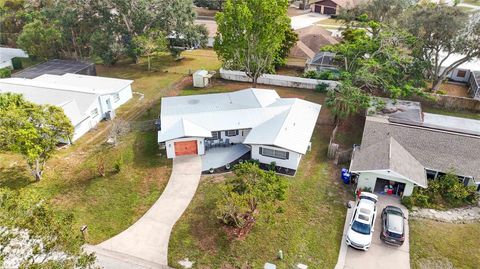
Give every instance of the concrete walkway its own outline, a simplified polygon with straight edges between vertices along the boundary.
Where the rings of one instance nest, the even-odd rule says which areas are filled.
[[[166,268],[167,262],[168,246],[170,234],[173,227],[176,222],[181,216],[189,204],[195,193],[200,180],[201,170],[201,160],[200,156],[182,156],[174,159],[172,173],[168,183],[163,193],[153,206],[135,223],[127,229],[114,237],[95,246],[88,246],[87,250],[92,251],[97,253],[98,264],[106,269],[114,269],[123,268],[120,264],[125,265],[125,268]]]

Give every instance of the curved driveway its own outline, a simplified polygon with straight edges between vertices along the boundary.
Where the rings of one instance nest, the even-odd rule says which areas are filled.
[[[135,223],[124,231],[110,239],[103,242],[98,245],[90,248],[92,251],[97,252],[97,257],[98,263],[106,269],[110,269],[109,263],[102,257],[102,252],[115,253],[116,258],[124,256],[126,259],[131,258],[166,266],[167,262],[168,244],[171,231],[175,223],[181,216],[189,204],[195,193],[201,176],[201,160],[200,156],[183,156],[174,158],[172,172],[168,184],[160,197],[152,207]]]

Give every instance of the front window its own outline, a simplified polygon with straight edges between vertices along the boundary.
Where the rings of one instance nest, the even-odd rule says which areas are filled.
[[[118,102],[120,99],[120,97],[118,93],[114,94],[113,98],[114,102]]]
[[[98,116],[99,114],[98,108],[96,108],[91,111],[91,116],[94,117]]]
[[[262,148],[261,146],[260,151],[260,155],[264,156],[269,157],[280,159],[284,159],[284,160],[289,158],[289,153],[285,151],[271,149],[267,148]]]
[[[226,131],[226,136],[232,137],[233,136],[237,136],[238,134],[238,130],[230,130]]]
[[[220,132],[214,131],[216,132],[212,132],[212,138],[210,138],[215,140],[220,138]]]
[[[352,225],[352,230],[361,234],[369,235],[370,233],[370,224],[362,223],[358,221],[354,221]]]

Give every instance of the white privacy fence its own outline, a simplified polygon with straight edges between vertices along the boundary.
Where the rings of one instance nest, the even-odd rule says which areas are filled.
[[[305,78],[280,75],[264,74],[258,79],[258,83],[261,84],[271,85],[296,88],[313,89],[319,84],[323,83],[328,85],[330,89],[334,88],[340,83],[336,81],[326,80],[321,80]],[[220,77],[226,80],[230,80],[244,82],[251,82],[252,80],[247,76],[245,72],[239,71],[220,69]]]

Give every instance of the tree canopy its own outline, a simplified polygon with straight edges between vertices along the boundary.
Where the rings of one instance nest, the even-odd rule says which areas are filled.
[[[277,202],[284,200],[287,186],[286,180],[280,176],[276,175],[274,171],[264,171],[260,169],[257,163],[253,162],[246,162],[241,164],[236,165],[234,169],[234,175],[221,187],[222,193],[220,198],[217,202],[217,217],[225,224],[241,229],[253,225],[260,211],[268,211],[263,214],[266,214],[274,207]]]
[[[16,262],[16,267],[28,269],[49,269],[53,268],[78,269],[94,269],[95,256],[92,254],[87,254],[83,252],[84,240],[79,228],[73,226],[74,222],[73,215],[69,214],[58,216],[52,209],[49,203],[30,192],[20,192],[9,190],[5,188],[0,188],[0,222],[2,227],[0,227],[0,267],[3,268],[4,262],[11,261],[12,255]]]
[[[402,18],[401,23],[404,28],[414,37],[416,41],[411,47],[413,54],[419,65],[423,67],[423,75],[432,82],[432,91],[437,91],[442,83],[450,72],[462,64],[480,56],[480,17],[478,13],[471,15],[467,14],[460,8],[441,5],[420,5],[413,7],[406,12]],[[447,64],[448,58],[452,60]]]
[[[70,120],[66,117],[62,109],[58,107],[49,105],[39,105],[26,101],[21,95],[8,93],[0,93],[0,150],[16,152],[21,154],[25,159],[32,174],[36,180],[40,180],[44,171],[46,162],[53,154],[59,141],[62,140],[69,142],[73,134],[73,127]]]
[[[251,78],[254,86],[256,86],[257,81],[260,76],[265,73],[274,70],[274,64],[279,54],[285,57],[284,49],[284,45],[287,39],[287,34],[291,37],[290,28],[290,20],[287,14],[288,2],[285,0],[227,0],[224,6],[224,10],[216,14],[216,19],[218,26],[218,32],[215,38],[214,48],[222,62],[225,68],[245,71],[247,75]]]
[[[140,49],[134,43],[135,38],[150,32],[161,32],[166,43],[170,48],[177,47],[172,52],[177,51],[179,41],[187,46],[193,44],[197,46],[206,43],[206,30],[204,26],[199,26],[194,24],[195,15],[193,11],[192,0],[66,0],[38,1],[25,0],[7,0],[5,7],[0,10],[6,16],[0,20],[0,42],[7,44],[16,44],[18,35],[18,45],[31,55],[43,58],[60,57],[79,59],[98,56],[108,64],[114,64],[121,55],[126,55],[138,62]],[[12,31],[15,33],[7,33],[3,31]]]

